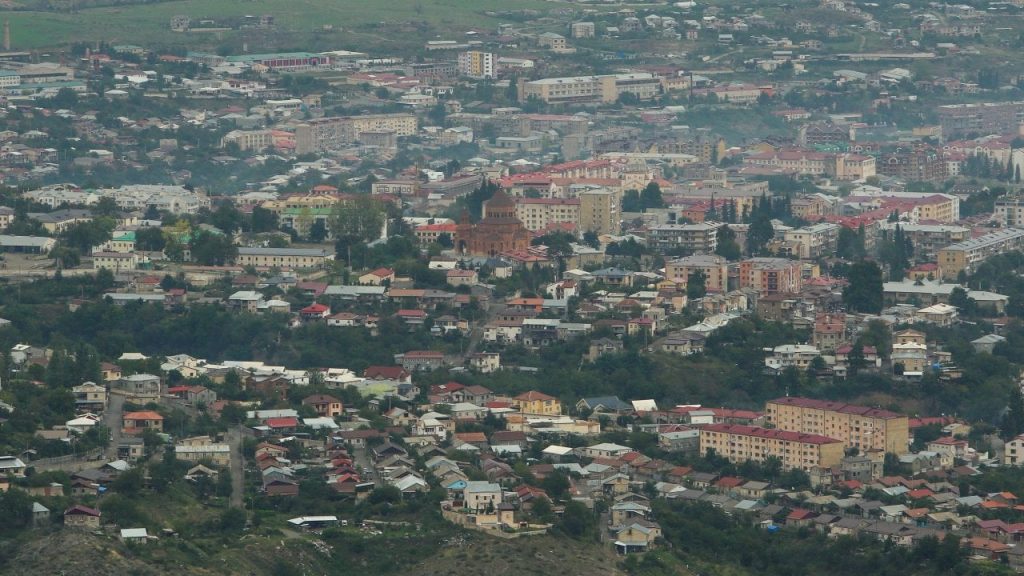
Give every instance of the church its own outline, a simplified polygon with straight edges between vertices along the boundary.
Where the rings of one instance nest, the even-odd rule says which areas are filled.
[[[458,253],[476,256],[495,256],[503,252],[525,250],[530,246],[531,234],[516,216],[516,207],[514,202],[503,190],[498,190],[483,206],[483,218],[475,224],[470,223],[468,213],[464,212],[456,228],[454,243]]]

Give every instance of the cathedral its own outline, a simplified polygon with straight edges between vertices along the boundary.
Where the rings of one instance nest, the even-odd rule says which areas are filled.
[[[530,246],[531,234],[516,216],[516,207],[514,202],[503,190],[499,190],[483,205],[483,218],[475,224],[470,223],[468,213],[464,212],[460,221],[456,228],[454,243],[458,253],[477,256],[495,256],[503,252],[525,250]]]

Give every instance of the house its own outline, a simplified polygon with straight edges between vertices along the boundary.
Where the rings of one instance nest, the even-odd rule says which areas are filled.
[[[84,382],[83,384],[73,387],[72,392],[75,397],[75,407],[77,413],[87,412],[100,413],[105,410],[107,401],[107,391],[105,387],[92,382]]]
[[[50,510],[38,502],[33,502],[32,509],[32,524],[36,527],[42,526],[50,522],[51,515]]]
[[[230,465],[231,451],[229,444],[215,442],[208,436],[195,436],[197,437],[186,438],[178,442],[174,449],[177,459],[188,462],[197,463],[201,461],[207,461],[217,466],[226,468]]]
[[[123,415],[123,421],[122,432],[126,434],[141,434],[144,430],[149,429],[158,432],[163,432],[163,416],[154,411],[140,411],[138,412],[128,412]]]
[[[360,276],[358,279],[359,285],[366,285],[381,286],[388,285],[394,281],[395,277],[395,273],[393,269],[381,267]]]
[[[463,501],[466,509],[476,512],[483,512],[494,508],[502,502],[502,498],[503,492],[500,484],[487,481],[468,481],[463,491]]]
[[[492,373],[498,371],[501,367],[501,360],[500,353],[494,352],[478,352],[473,354],[469,358],[469,364],[471,369],[481,373]]]
[[[595,361],[601,356],[607,354],[613,354],[622,352],[624,346],[622,340],[607,338],[599,338],[590,342],[586,358],[591,362]]]
[[[657,523],[639,519],[635,519],[615,533],[615,539],[614,543],[616,550],[619,554],[627,554],[633,552],[642,552],[649,549],[661,535],[661,528]]]
[[[26,466],[24,462],[15,456],[0,456],[0,476],[24,477],[25,475]]]
[[[395,361],[401,364],[402,367],[411,372],[426,370],[432,370],[440,368],[444,365],[445,361],[444,353],[439,351],[423,350],[412,350],[404,353],[395,355]]]
[[[134,374],[129,376],[123,377],[115,382],[114,387],[125,392],[128,400],[137,403],[143,404],[150,401],[157,401],[161,394],[162,389],[160,377],[152,374]]]
[[[537,391],[531,391],[519,395],[513,399],[513,403],[521,413],[525,414],[540,415],[560,415],[562,411],[560,400]]]
[[[318,303],[314,303],[301,309],[299,313],[301,320],[308,321],[322,320],[330,316],[331,310],[329,306]]]
[[[146,528],[126,528],[120,530],[120,540],[125,543],[143,544],[147,542],[149,537]]]
[[[478,284],[479,280],[478,274],[476,270],[471,270],[453,269],[446,272],[446,280],[447,284],[454,287],[463,286],[472,286]]]
[[[633,411],[632,405],[621,400],[616,396],[604,396],[600,397],[581,398],[576,404],[576,408],[577,412],[588,411],[594,413],[604,413],[625,414]]]
[[[301,401],[303,406],[310,406],[320,416],[332,418],[342,415],[344,411],[342,401],[332,396],[321,394],[317,394],[305,398]]]
[[[602,443],[580,449],[581,454],[585,457],[590,458],[617,458],[633,451],[632,448],[612,443]]]
[[[271,496],[294,496],[298,495],[299,489],[299,485],[294,481],[281,478],[275,478],[265,482],[263,488],[266,495]]]
[[[939,303],[917,310],[914,315],[915,321],[934,324],[940,326],[951,326],[957,318],[958,312],[957,308],[948,304]]]
[[[75,505],[65,510],[63,516],[65,526],[71,527],[91,529],[99,529],[101,522],[101,511],[81,505]]]
[[[385,366],[373,365],[368,367],[364,370],[363,377],[372,380],[390,380],[408,384],[412,384],[412,373],[401,366]]]

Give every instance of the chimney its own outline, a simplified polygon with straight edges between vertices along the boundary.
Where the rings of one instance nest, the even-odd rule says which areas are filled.
[[[10,23],[9,19],[5,19],[4,23],[3,36],[3,46],[5,51],[10,51],[11,49]]]

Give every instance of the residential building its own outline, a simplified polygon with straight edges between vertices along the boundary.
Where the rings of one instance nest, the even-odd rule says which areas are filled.
[[[750,288],[756,290],[763,295],[781,293],[800,293],[802,282],[802,267],[800,262],[783,258],[758,257],[745,260],[740,263],[739,283],[741,288]]]
[[[202,461],[208,461],[219,467],[226,468],[230,465],[231,455],[230,444],[214,442],[209,436],[199,436],[181,440],[174,446],[175,454],[178,459],[194,463]]]
[[[938,261],[942,279],[956,279],[961,271],[969,274],[975,270],[977,265],[992,256],[1024,248],[1024,228],[1005,228],[985,235],[960,242],[944,247],[938,251]]]
[[[479,51],[473,51],[461,52],[458,57],[458,71],[460,75],[469,77],[475,79],[490,79],[495,77],[496,71],[496,55],[492,53]]]
[[[982,134],[1003,133],[1009,130],[1014,130],[1024,123],[1024,101],[1011,101],[1009,102],[989,102],[945,105],[937,107],[937,111],[943,136],[947,138],[954,137],[970,133]]]
[[[344,410],[342,401],[330,395],[318,394],[306,397],[302,401],[302,405],[312,407],[318,416],[334,418],[343,414]]]
[[[1024,465],[1024,433],[1006,442],[1004,446],[1003,466],[1020,466]]]
[[[717,230],[725,224],[714,222],[704,222],[696,224],[665,224],[651,227],[648,232],[648,246],[661,251],[672,251],[681,250],[693,254],[712,254],[717,247]]]
[[[562,407],[560,401],[556,398],[547,395],[537,391],[530,391],[517,396],[513,400],[513,404],[522,414],[539,415],[560,415],[562,412]]]
[[[86,382],[71,389],[75,397],[76,412],[102,413],[106,409],[107,401],[107,392],[106,387],[97,384],[93,382]]]
[[[766,422],[781,430],[786,430],[808,434],[819,434],[838,439],[847,447],[855,447],[862,451],[879,450],[896,454],[903,454],[908,450],[909,432],[907,416],[881,409],[798,397],[785,397],[770,401],[766,405]]]
[[[750,461],[763,463],[769,458],[778,458],[784,470],[797,469],[807,471],[813,468],[826,468],[838,466],[844,455],[844,445],[840,440],[817,434],[811,434],[792,431],[731,424],[711,424],[700,428],[700,453],[705,456],[710,451],[735,463]]]
[[[796,250],[791,256],[803,259],[815,259],[833,254],[836,249],[840,225],[828,223],[820,223],[804,227],[785,231],[783,235],[784,241],[795,244]]]
[[[515,198],[516,216],[523,224],[527,230],[534,231],[544,230],[553,224],[570,223],[577,228],[580,224],[581,198]]]
[[[415,114],[399,113],[395,114],[370,114],[348,117],[326,117],[309,120],[297,126],[295,133],[297,154],[317,153],[340,149],[357,141],[360,134],[370,133],[393,132],[397,137],[411,136],[417,133],[418,126]]]
[[[622,94],[629,93],[636,95],[640,100],[651,100],[661,93],[661,79],[652,73],[625,73],[610,75],[547,78],[530,81],[525,81],[520,84],[520,100],[525,102],[532,97],[551,104],[562,103],[572,104],[587,103],[612,103],[617,101]]]
[[[578,194],[579,210],[578,229],[580,233],[592,232],[598,235],[609,234],[618,234],[621,230],[621,199],[622,195],[620,189],[604,188],[588,188]]]
[[[724,257],[712,254],[704,254],[687,256],[666,262],[665,273],[666,279],[670,280],[678,286],[685,287],[688,283],[690,276],[698,272],[703,273],[705,280],[705,286],[708,292],[722,293],[728,291],[729,263]]]
[[[100,528],[102,514],[99,510],[80,505],[75,505],[65,510],[63,515],[65,527],[82,528],[92,530],[96,530]]]
[[[232,144],[238,146],[239,151],[263,151],[274,146],[274,138],[272,130],[263,129],[265,130],[234,130],[223,136],[220,143],[220,147],[224,148]]]
[[[163,432],[163,416],[154,411],[125,412],[122,417],[123,421],[122,432],[126,434],[140,434],[147,429],[159,432]]]
[[[818,348],[808,345],[793,345],[781,345],[774,348],[771,355],[765,357],[765,364],[768,369],[773,371],[778,372],[791,367],[803,371],[807,370],[814,359],[822,355]]]
[[[463,493],[463,500],[465,508],[472,511],[477,512],[494,511],[503,500],[503,490],[500,484],[487,481],[467,481]]]

